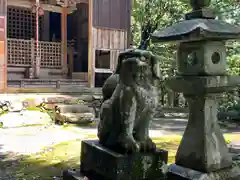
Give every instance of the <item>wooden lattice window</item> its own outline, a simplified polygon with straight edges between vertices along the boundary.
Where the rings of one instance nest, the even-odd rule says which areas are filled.
[[[41,67],[52,68],[61,68],[61,43],[57,42],[48,42],[40,41],[39,44],[39,51],[41,62]],[[35,50],[35,58],[37,53]]]
[[[32,40],[11,39],[8,38],[8,65],[11,66],[18,66],[22,67],[31,66],[36,63],[37,48],[36,47],[36,41]],[[39,54],[41,63],[41,67],[52,68],[61,68],[61,43],[55,42],[49,42],[39,41]]]
[[[26,39],[30,39],[34,37],[36,37],[35,36],[36,28],[35,30],[36,24],[36,17],[34,13],[32,13],[32,10],[27,8],[17,7],[9,6],[7,9],[7,32],[8,38]],[[41,17],[39,17],[39,32],[41,32],[42,28],[41,24],[43,23],[43,18]],[[42,33],[38,34],[41,35],[41,34]]]
[[[27,40],[9,39],[8,40],[8,49],[7,47],[8,53],[8,65],[29,66],[31,66],[31,41]]]

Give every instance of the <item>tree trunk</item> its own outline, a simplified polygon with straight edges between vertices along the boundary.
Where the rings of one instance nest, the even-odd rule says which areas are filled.
[[[148,25],[143,26],[141,34],[141,40],[140,44],[138,48],[144,50],[145,50],[149,47],[150,43],[150,35],[152,32],[152,25],[149,23],[146,24]]]

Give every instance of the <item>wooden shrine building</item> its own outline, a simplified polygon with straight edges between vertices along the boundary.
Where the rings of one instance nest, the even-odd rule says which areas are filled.
[[[131,0],[0,0],[0,92],[7,92],[27,88],[58,88],[67,87],[71,88],[92,87],[100,87],[108,76],[114,71],[117,61],[118,53],[128,47],[128,39],[130,30],[131,8]]]

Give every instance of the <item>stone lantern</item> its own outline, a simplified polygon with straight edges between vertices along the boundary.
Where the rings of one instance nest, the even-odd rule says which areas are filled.
[[[167,87],[178,93],[182,93],[188,102],[189,108],[189,116],[188,123],[176,155],[176,163],[169,166],[169,179],[186,179],[217,180],[240,179],[240,169],[233,166],[233,161],[217,121],[217,102],[219,94],[232,89],[240,84],[240,77],[227,75],[226,51],[225,40],[240,38],[240,28],[219,20],[216,20],[213,11],[207,7],[210,5],[210,0],[191,0],[190,3],[193,9],[193,11],[185,15],[185,20],[171,26],[161,31],[155,32],[152,36],[154,42],[177,42],[178,47],[177,54],[177,76],[168,79],[166,82]]]

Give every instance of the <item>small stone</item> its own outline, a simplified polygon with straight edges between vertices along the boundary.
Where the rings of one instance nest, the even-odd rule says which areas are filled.
[[[95,115],[92,113],[61,113],[57,115],[56,119],[62,122],[78,123],[90,123],[94,121]]]
[[[23,110],[24,108],[23,103],[19,101],[17,102],[12,102],[11,106],[9,108],[9,112],[19,112]]]
[[[63,105],[59,104],[61,105],[57,105],[57,109],[58,109],[60,113],[87,113],[91,112],[89,113],[94,113],[94,112],[93,108],[87,106],[82,104],[65,105]]]

